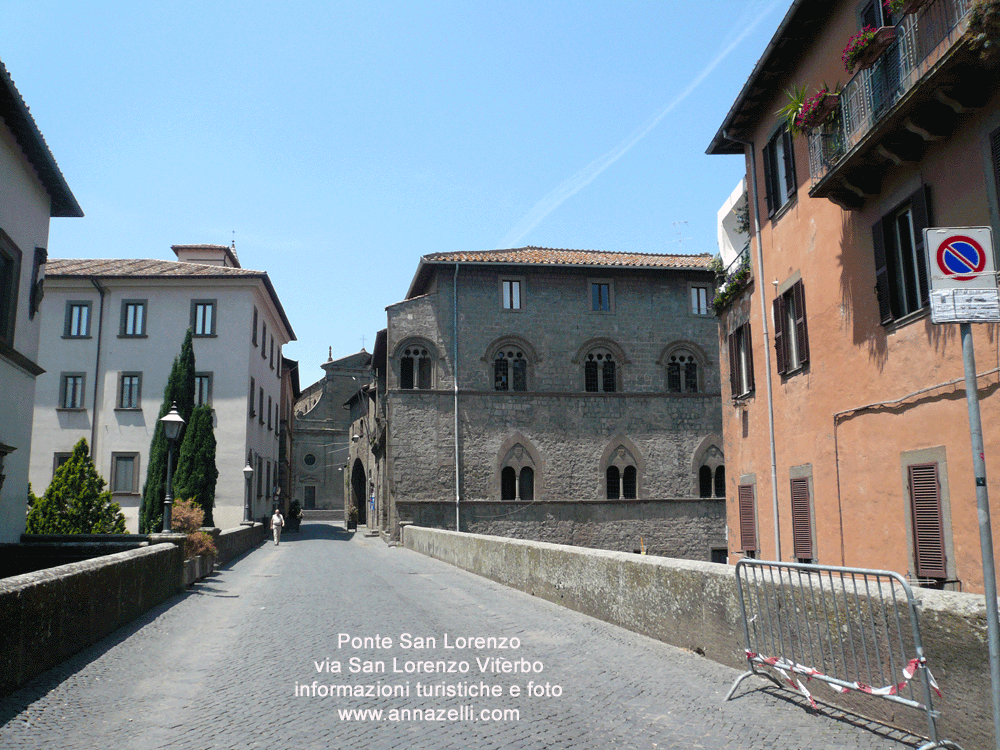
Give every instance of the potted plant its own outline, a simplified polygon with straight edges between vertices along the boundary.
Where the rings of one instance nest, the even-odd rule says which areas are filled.
[[[824,86],[814,95],[806,98],[795,120],[796,129],[801,132],[807,132],[824,124],[836,112],[839,101],[839,92],[829,90],[829,86]]]
[[[297,500],[293,500],[289,507],[288,517],[286,520],[287,531],[292,532],[296,532],[300,531],[300,526],[303,513],[302,512],[301,503]]]
[[[850,39],[842,54],[842,59],[848,73],[864,70],[872,66],[876,61],[895,39],[895,27],[885,26],[877,29],[871,26],[866,26]]]
[[[926,4],[930,0],[886,0],[883,4],[884,8],[892,15],[899,16],[915,13]]]
[[[978,49],[983,59],[989,58],[1000,46],[1000,0],[977,0],[972,3],[969,18],[969,31],[972,47]]]
[[[798,87],[794,86],[790,89],[786,90],[787,103],[775,113],[781,118],[784,119],[788,128],[792,132],[798,132],[798,128],[796,123],[806,99],[806,86]]]
[[[356,530],[358,521],[358,507],[352,504],[349,508],[348,515],[348,530]]]

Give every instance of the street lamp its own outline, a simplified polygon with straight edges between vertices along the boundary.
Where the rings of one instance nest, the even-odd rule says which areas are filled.
[[[249,458],[246,465],[243,469],[246,487],[243,524],[247,524],[252,525],[250,502],[251,492],[251,484],[254,471]]]
[[[168,456],[166,488],[163,517],[163,532],[168,533],[172,531],[171,524],[171,514],[173,497],[172,486],[172,478],[173,448],[174,442],[178,437],[185,421],[178,412],[174,401],[170,412],[160,419],[163,426],[165,435],[168,441]]]

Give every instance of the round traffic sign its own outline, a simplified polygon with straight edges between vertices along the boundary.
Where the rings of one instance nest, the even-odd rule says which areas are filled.
[[[937,253],[937,262],[938,266],[946,278],[957,281],[968,281],[976,278],[975,274],[982,272],[986,264],[986,254],[979,242],[967,236],[957,235],[946,238],[939,246]]]

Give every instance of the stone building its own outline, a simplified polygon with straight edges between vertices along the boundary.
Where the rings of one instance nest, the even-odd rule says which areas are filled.
[[[291,484],[292,500],[299,499],[304,509],[342,510],[345,502],[343,471],[348,462],[351,417],[347,403],[358,390],[369,382],[371,355],[363,349],[357,353],[335,360],[331,356],[322,366],[324,377],[302,390],[294,408],[293,427],[295,438],[292,449]]]
[[[710,256],[596,252],[527,247],[510,250],[432,254],[422,258],[405,299],[387,308],[385,420],[387,424],[384,494],[388,499],[387,532],[397,534],[400,521],[532,539],[699,559],[725,559],[724,502],[714,496],[724,485],[716,321],[710,305],[713,289]]]

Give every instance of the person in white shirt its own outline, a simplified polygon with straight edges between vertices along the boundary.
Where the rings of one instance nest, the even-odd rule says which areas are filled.
[[[271,524],[273,535],[275,545],[279,545],[282,528],[284,524],[284,519],[281,513],[280,508],[276,508],[271,520]]]

